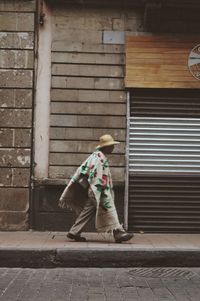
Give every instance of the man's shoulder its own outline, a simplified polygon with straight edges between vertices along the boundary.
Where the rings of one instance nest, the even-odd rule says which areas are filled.
[[[93,152],[92,156],[96,157],[97,159],[101,160],[105,158],[104,154],[99,150],[97,150]]]
[[[97,150],[92,154],[94,159],[95,160],[102,164],[103,165],[108,162],[108,159],[107,158],[102,151],[98,150]]]

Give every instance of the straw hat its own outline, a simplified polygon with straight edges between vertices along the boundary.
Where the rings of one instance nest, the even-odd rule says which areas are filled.
[[[114,140],[112,136],[108,134],[104,134],[106,135],[101,136],[99,140],[99,144],[96,148],[96,149],[98,148],[102,148],[107,146],[116,145],[114,144],[119,144],[120,142]]]

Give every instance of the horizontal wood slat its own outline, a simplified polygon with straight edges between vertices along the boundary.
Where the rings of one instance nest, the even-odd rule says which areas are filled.
[[[51,126],[66,127],[76,127],[83,128],[81,127],[96,128],[111,128],[115,129],[116,128],[125,129],[126,127],[125,117],[112,116],[111,118],[108,118],[108,116],[87,116],[71,115],[65,116],[67,115],[51,115],[51,119],[50,122]]]
[[[111,115],[111,116],[115,115],[124,116],[126,112],[126,108],[125,104],[119,104],[99,103],[82,103],[76,102],[78,103],[72,102],[51,102],[51,113],[56,114],[68,114],[89,115]]]
[[[152,88],[160,87],[162,86],[164,88],[180,88],[180,86],[184,87],[190,89],[188,88],[194,89],[192,88],[197,88],[197,82],[190,82],[186,81],[182,82],[167,82],[161,81],[163,82],[157,81],[151,81],[144,82],[141,78],[137,80],[139,81],[134,81],[134,83],[131,79],[130,81],[126,80],[126,87],[132,88],[133,86],[136,88],[147,88],[145,87]]]
[[[50,156],[50,165],[67,166],[78,166],[91,154],[71,153],[51,153]],[[123,155],[113,154],[114,155],[110,156],[109,161],[110,166],[121,167],[125,166],[124,157]]]
[[[52,52],[52,62],[55,63],[64,63],[91,64],[100,64],[109,65],[123,65],[124,63],[124,54],[110,54],[110,53],[105,55],[105,53],[78,53],[74,52],[70,53],[66,52]]]
[[[109,132],[114,138],[115,139],[121,141],[125,141],[126,130],[124,129],[101,129],[89,128],[91,129],[85,128],[67,128],[51,127],[50,130],[50,139],[65,140],[78,140],[82,141],[87,140],[85,141],[91,140],[95,140],[95,141],[101,136]]]
[[[183,34],[175,35],[169,35],[165,34],[167,35],[149,35],[131,36],[127,36],[127,40],[131,43],[133,44],[136,42],[148,42],[155,43],[155,42],[159,43],[163,42],[164,43],[183,43],[184,45],[185,41],[187,43],[194,43],[194,40],[198,37],[195,35],[181,35]]]
[[[73,89],[78,87],[81,89],[101,89],[106,90],[104,89],[113,90],[122,90],[124,87],[124,81],[123,79],[113,78],[105,78],[85,77],[71,77],[67,76],[67,77],[56,76],[52,76],[52,88],[71,88]]]
[[[102,37],[102,32],[97,30],[86,30],[79,28],[78,30],[77,28],[71,29],[68,27],[66,31],[66,27],[65,25],[62,29],[60,25],[59,29],[57,26],[53,34],[53,39],[63,40],[61,39],[63,39],[69,42],[69,44],[72,40],[72,36],[74,40],[77,40],[84,43],[91,43],[92,41],[95,43],[101,43]]]
[[[191,47],[195,46],[194,41],[193,43],[189,42],[186,41],[182,43],[177,41],[175,42],[171,41],[170,46],[169,45],[167,40],[165,41],[154,40],[152,41],[141,41],[141,42],[137,40],[133,42],[129,40],[129,49],[127,49],[127,52],[132,53],[137,52],[142,50],[145,54],[145,52],[149,52],[149,50],[153,51],[152,50],[156,51],[157,48],[158,50],[158,46],[160,50],[167,50],[169,51],[173,46],[173,50],[179,49],[181,53],[182,49],[182,47],[190,49]],[[148,46],[147,48],[147,44],[148,42]],[[197,42],[198,44],[198,41]]]
[[[89,53],[124,53],[124,45],[119,45],[113,44],[115,45],[99,44],[84,44],[78,41],[71,41],[69,44],[69,41],[63,40],[54,40],[52,43],[52,51],[59,52],[70,52],[75,51]]]
[[[59,166],[50,166],[49,169],[49,177],[52,178],[64,178],[69,179],[75,172],[77,168],[76,166],[70,167],[72,166],[65,166],[67,167]],[[111,171],[113,176],[113,181],[116,181],[121,182],[124,178],[124,168],[122,167],[111,167]]]
[[[128,36],[126,39],[126,71],[125,86],[129,88],[139,87],[142,88],[200,88],[200,82],[191,75],[188,66],[188,58],[190,53],[194,46],[200,43],[200,36],[178,35],[171,36],[167,35],[159,36],[153,35],[151,36]]]
[[[94,142],[86,141],[67,141],[51,140],[50,143],[50,152],[60,152],[79,153],[88,153],[88,154],[94,151],[96,146],[98,145],[98,141]],[[123,154],[124,152],[125,147],[125,143],[121,143],[115,147],[114,152],[114,153]]]
[[[152,59],[161,60],[164,62],[167,60],[167,61],[177,63],[177,61],[184,61],[185,59],[188,55],[188,49],[187,49],[184,51],[174,50],[168,51],[167,52],[165,48],[162,49],[162,52],[157,52],[160,51],[159,46],[153,50],[151,49],[153,48],[149,48],[149,52],[142,52],[142,50],[139,51],[141,52],[133,52],[133,57],[135,59],[151,60],[150,61],[150,63]],[[132,53],[127,51],[127,54],[131,55]],[[192,47],[193,43],[191,46]],[[130,59],[131,61],[131,58]]]
[[[108,77],[123,77],[124,75],[123,68],[120,66],[113,66],[107,65],[109,66],[103,65],[97,65],[93,64],[89,65],[81,64],[83,65],[77,64],[53,64],[52,67],[52,75],[56,75],[56,76],[60,75],[79,76],[84,76],[89,77],[87,76],[101,77],[105,77],[105,75]]]
[[[136,65],[137,66],[144,65],[142,66],[146,67],[146,71],[148,71],[148,67],[150,67],[153,65],[154,69],[155,67],[158,73],[160,66],[162,65],[171,66],[172,64],[175,66],[177,65],[180,70],[180,67],[178,66],[186,66],[187,68],[187,60],[186,56],[185,58],[178,57],[180,58],[176,59],[176,62],[174,62],[173,58],[168,57],[170,58],[163,59],[158,57],[159,58],[150,58],[146,59],[141,57],[136,58],[133,53],[133,56],[128,59],[127,64],[129,63],[129,65],[134,64],[132,66]],[[133,67],[132,69],[134,69]]]
[[[51,100],[54,101],[68,101],[73,102],[71,101],[88,102],[96,102],[94,103],[101,102],[112,102],[110,103],[117,102],[121,102],[125,103],[126,101],[126,95],[125,91],[100,90],[74,89],[52,89],[51,92]]]
[[[158,47],[163,50],[163,54],[169,54],[169,53],[178,55],[180,52],[180,55],[185,54],[186,49],[182,49],[182,47],[188,47],[188,48],[192,46],[191,43],[170,43],[170,46],[165,43],[161,42],[157,42],[153,43],[148,42],[148,48],[145,48],[145,43],[136,43],[138,42],[131,44],[131,46],[128,50],[127,48],[127,53],[134,53],[137,55],[141,54],[140,52],[142,47],[142,54],[146,55],[155,55],[158,49]],[[160,55],[162,55],[161,52]],[[173,45],[173,50],[172,48]]]

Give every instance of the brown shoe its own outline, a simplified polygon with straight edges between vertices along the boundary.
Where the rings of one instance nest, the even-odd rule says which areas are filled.
[[[113,235],[116,243],[120,243],[124,241],[127,241],[133,238],[134,234],[132,233],[128,233],[123,229],[117,229],[113,230]]]
[[[69,232],[67,235],[67,237],[74,240],[78,242],[85,242],[86,240],[86,238],[84,237],[79,236],[81,235],[75,235]]]

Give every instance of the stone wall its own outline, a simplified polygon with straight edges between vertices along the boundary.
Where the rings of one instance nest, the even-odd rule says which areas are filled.
[[[0,230],[24,230],[28,228],[29,213],[29,195],[31,167],[32,122],[33,94],[34,72],[35,24],[36,0],[9,0],[11,1],[2,0],[0,3],[0,128],[1,126],[0,135]]]
[[[125,46],[124,48],[125,35],[142,31],[142,24],[143,8],[127,7],[119,8],[114,5],[105,7],[96,7],[96,5],[70,5],[55,2],[51,7],[52,15],[52,69],[50,130],[50,155],[49,178],[53,179],[64,178],[69,178],[80,164],[93,150],[98,143],[99,136],[109,133],[122,143],[114,151],[110,159],[110,164],[114,181],[124,183],[125,175],[125,159],[126,121],[126,93],[124,83]]]

